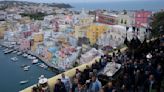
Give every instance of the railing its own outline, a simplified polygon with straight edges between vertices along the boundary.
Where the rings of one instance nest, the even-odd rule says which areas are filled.
[[[72,77],[75,75],[76,69],[80,69],[78,70],[83,71],[86,67],[86,65],[91,66],[94,62],[95,64],[95,60],[97,60],[101,57],[97,57],[95,58],[90,62],[86,64],[84,64],[69,70],[63,73],[67,76]],[[49,79],[48,78],[48,82],[50,89],[50,91],[53,92],[54,86],[56,82],[57,79],[61,78],[61,74],[59,74],[55,76]],[[32,87],[35,85],[31,86],[21,91],[22,92],[32,92]],[[124,51],[128,48],[124,47],[120,50],[123,51]],[[108,54],[112,55],[112,53],[110,53]]]

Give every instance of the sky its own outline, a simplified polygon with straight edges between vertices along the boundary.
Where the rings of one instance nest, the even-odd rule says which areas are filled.
[[[95,3],[100,2],[130,2],[128,1],[132,2],[136,2],[141,1],[139,2],[144,1],[152,1],[150,2],[155,1],[153,2],[162,1],[164,0],[16,0],[19,1],[28,1],[32,2],[30,1],[35,2],[39,2],[50,3],[54,2],[57,3],[91,3],[95,2],[93,3],[97,2]],[[10,1],[15,1],[13,0],[7,0]],[[1,1],[3,0],[0,0]]]

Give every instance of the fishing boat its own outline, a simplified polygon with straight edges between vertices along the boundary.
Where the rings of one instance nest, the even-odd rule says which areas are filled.
[[[25,84],[29,82],[29,80],[23,80],[25,81],[20,81],[20,84]]]
[[[38,59],[34,59],[32,62],[32,64],[35,64],[39,62]]]
[[[12,57],[11,60],[15,62],[19,59],[16,57]]]

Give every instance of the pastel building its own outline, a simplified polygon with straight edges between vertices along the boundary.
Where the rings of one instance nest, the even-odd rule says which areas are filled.
[[[146,11],[142,10],[140,11],[136,11],[135,16],[135,26],[140,27],[147,27],[148,23],[149,20],[147,20],[151,17],[152,13],[151,11]]]
[[[44,38],[44,36],[42,32],[38,32],[40,33],[33,33],[33,36],[34,42],[42,42]]]
[[[21,39],[19,40],[20,46],[20,50],[26,50],[30,49],[30,40],[26,39]]]
[[[97,41],[97,40],[101,35],[103,33],[107,30],[108,30],[108,27],[105,25],[95,24],[90,26],[88,31],[87,31],[86,35],[89,40],[91,44],[95,44]]]
[[[117,18],[118,20],[118,25],[131,26],[135,24],[135,22],[134,18],[131,17],[127,14],[119,14]]]

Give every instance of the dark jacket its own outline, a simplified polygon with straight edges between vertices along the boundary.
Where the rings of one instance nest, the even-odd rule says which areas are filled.
[[[66,92],[66,87],[65,89],[64,83],[59,83],[61,84],[55,84],[54,92]]]

